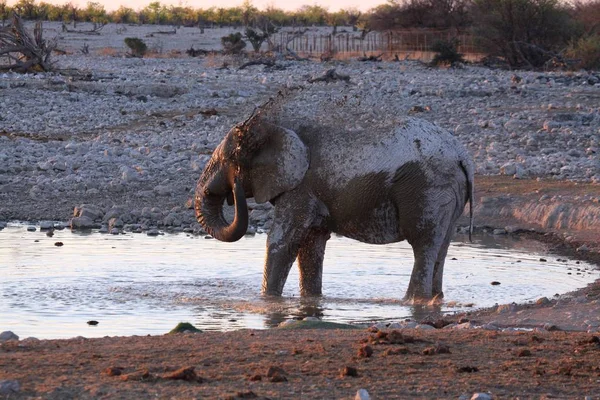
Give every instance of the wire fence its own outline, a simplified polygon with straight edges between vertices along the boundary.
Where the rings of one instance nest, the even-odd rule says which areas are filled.
[[[363,36],[360,32],[344,32],[335,34],[327,34],[284,32],[277,33],[273,39],[276,45],[287,46],[291,50],[302,56],[317,57],[326,54],[341,58],[347,58],[364,55],[369,56],[374,55],[389,59],[397,57],[403,59],[419,59],[429,62],[435,53],[431,47],[438,40],[458,40],[458,51],[463,54],[467,60],[475,61],[485,56],[483,50],[476,45],[474,37],[467,33],[458,35],[451,31],[427,30],[407,30],[403,31],[371,32]]]

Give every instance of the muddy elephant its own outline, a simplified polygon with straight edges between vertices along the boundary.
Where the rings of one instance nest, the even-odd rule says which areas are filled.
[[[443,297],[442,278],[445,258],[457,219],[461,216],[467,202],[471,205],[471,229],[472,221],[473,165],[465,149],[451,133],[429,122],[414,118],[406,118],[387,131],[361,132],[313,123],[291,129],[273,122],[259,112],[246,121],[233,127],[214,151],[197,184],[195,198],[196,217],[207,232],[218,240],[230,242],[239,240],[246,232],[248,224],[247,198],[253,197],[257,203],[270,202],[274,205],[274,220],[267,239],[267,251],[262,287],[263,294],[280,296],[293,263],[297,258],[300,275],[300,291],[303,296],[321,295],[323,263],[326,244],[332,232],[366,243],[385,244],[407,240],[412,246],[415,260],[405,300],[424,300]],[[223,202],[235,205],[234,221],[228,224],[223,214]]]

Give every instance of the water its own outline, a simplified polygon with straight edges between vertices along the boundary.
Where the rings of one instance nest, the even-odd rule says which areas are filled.
[[[293,267],[281,300],[264,299],[260,295],[266,236],[246,237],[235,243],[227,243],[181,234],[151,237],[141,234],[107,235],[58,231],[50,238],[43,232],[27,232],[24,226],[12,225],[0,232],[0,331],[11,330],[22,337],[55,338],[137,335],[166,333],[179,322],[187,321],[202,329],[217,330],[273,327],[285,319],[297,316],[318,315],[329,321],[356,323],[387,320],[395,321],[424,312],[450,312],[512,302],[524,302],[580,288],[600,276],[592,266],[574,261],[557,261],[557,257],[548,255],[540,243],[492,236],[476,237],[472,244],[460,237],[449,249],[444,278],[445,304],[438,310],[413,308],[402,304],[401,300],[407,287],[413,263],[412,251],[407,242],[381,246],[364,244],[336,236],[328,242],[324,270],[322,299],[307,301],[299,297],[297,269]],[[85,324],[89,320],[100,321],[95,327]],[[491,286],[491,281],[499,281],[501,285]],[[63,242],[64,246],[56,247],[55,242]]]

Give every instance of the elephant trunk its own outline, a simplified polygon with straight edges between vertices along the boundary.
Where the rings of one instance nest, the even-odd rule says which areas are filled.
[[[198,221],[211,236],[221,241],[228,242],[235,242],[244,236],[247,230],[248,224],[248,210],[244,191],[241,184],[235,180],[232,188],[235,207],[235,216],[233,221],[230,225],[223,216],[223,203],[225,196],[201,193],[197,192],[195,196],[195,207],[196,217]]]

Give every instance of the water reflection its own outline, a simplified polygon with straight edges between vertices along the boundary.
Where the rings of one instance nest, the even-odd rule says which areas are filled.
[[[0,287],[0,330],[14,330],[19,336],[34,336],[42,338],[166,333],[179,322],[188,321],[202,329],[215,330],[274,327],[286,319],[318,316],[330,321],[349,323],[366,323],[372,321],[396,321],[409,317],[421,319],[468,308],[469,303],[481,307],[517,301],[522,302],[583,287],[599,275],[588,265],[550,257],[541,243],[494,236],[479,236],[470,244],[461,236],[449,249],[444,280],[445,303],[433,306],[403,304],[401,300],[407,287],[413,263],[412,249],[405,243],[381,246],[367,245],[336,236],[330,240],[326,254],[323,281],[324,296],[319,298],[300,298],[297,269],[293,267],[282,298],[270,299],[259,296],[266,236],[247,237],[233,244],[182,235],[167,235],[156,237],[135,234],[113,235],[59,231],[51,239],[41,232],[28,233],[23,227],[12,226],[0,232],[0,253],[2,280]],[[93,319],[101,322],[92,329],[84,322]],[[53,245],[58,241],[65,243],[61,248]],[[502,282],[497,286],[490,286],[491,281]],[[541,257],[547,258],[549,262],[540,262]]]

